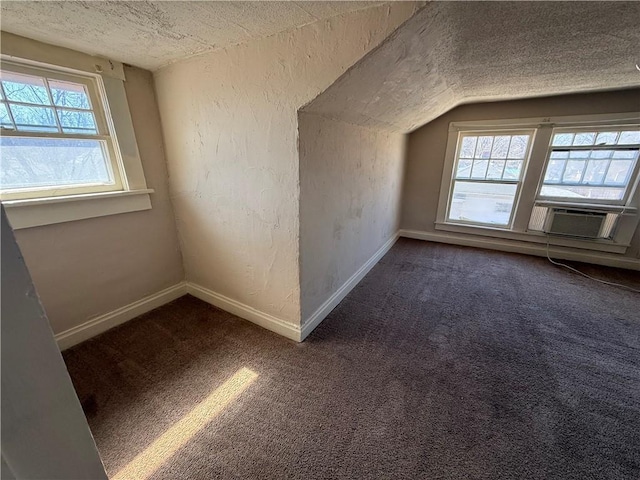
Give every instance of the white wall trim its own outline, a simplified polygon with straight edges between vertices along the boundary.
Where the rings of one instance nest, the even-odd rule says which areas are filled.
[[[285,337],[297,341],[301,341],[299,326],[284,321],[274,316],[256,309],[243,303],[210,290],[191,282],[186,282],[186,293],[217,307]]]
[[[348,294],[392,247],[400,236],[397,232],[361,267],[302,324],[300,341],[304,340],[328,315]]]
[[[399,235],[403,237],[450,244],[482,248],[517,253],[546,257],[546,245],[539,245],[512,240],[491,238],[481,238],[464,234],[429,232],[413,230],[400,230]],[[579,251],[551,246],[549,251],[552,258],[572,261],[576,261],[632,270],[640,270],[640,260],[613,254]]]
[[[186,282],[181,282],[172,286],[108,313],[93,318],[84,323],[64,331],[55,335],[55,338],[61,350],[64,350],[110,329],[172,301],[186,294],[187,290]]]
[[[201,300],[285,337],[298,342],[303,341],[346,296],[391,248],[401,235],[397,233],[389,240],[332,295],[318,308],[304,324],[300,327],[238,301],[191,282],[185,281],[108,313],[95,317],[84,323],[55,335],[56,340],[62,351],[172,301],[184,295],[189,294]]]

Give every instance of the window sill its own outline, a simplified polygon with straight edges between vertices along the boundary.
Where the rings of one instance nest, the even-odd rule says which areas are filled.
[[[621,213],[632,214],[637,212],[637,208],[628,206],[601,204],[593,204],[576,202],[564,201],[536,200],[534,205],[544,207],[553,207],[583,210],[598,210],[615,213]]]
[[[482,226],[468,225],[440,222],[435,222],[435,229],[443,231],[512,240],[545,244],[549,243],[554,246],[594,250],[611,253],[624,254],[629,246],[609,240],[602,239],[594,240],[583,240],[575,238],[562,237],[558,236],[548,236],[542,232],[538,232],[524,231],[526,232],[507,230]]]
[[[151,189],[99,193],[20,200],[6,200],[2,202],[10,222],[14,230],[67,222],[85,219],[151,209],[150,194],[155,191]]]

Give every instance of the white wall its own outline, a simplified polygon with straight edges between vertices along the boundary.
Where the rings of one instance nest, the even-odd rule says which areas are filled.
[[[169,167],[171,190],[187,280],[295,325],[300,323],[299,250],[299,181],[297,131],[297,110],[316,96],[413,13],[414,2],[396,2],[317,22],[291,31],[188,59],[158,71],[155,78]]]
[[[1,309],[2,421],[2,478],[57,479],[107,479],[106,475],[83,412],[32,282],[3,210],[1,221],[1,283],[2,305]]]
[[[299,113],[300,142],[300,245],[301,267],[301,309],[304,322],[388,241],[398,232],[404,157],[405,135],[366,127],[356,126],[307,113]]]
[[[102,217],[20,230],[16,232],[16,237],[54,332],[59,333],[81,324],[93,317],[110,312],[182,281],[184,276],[172,208],[168,192],[168,179],[159,118],[151,73],[137,68],[127,67],[125,86],[138,147],[148,187],[156,190],[151,196],[152,210]]]

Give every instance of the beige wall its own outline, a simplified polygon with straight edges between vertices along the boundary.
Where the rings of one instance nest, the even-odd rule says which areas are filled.
[[[286,32],[185,60],[158,71],[155,76],[167,152],[172,191],[187,280],[294,325],[300,323],[299,248],[299,187],[297,110],[316,96],[413,13],[415,5],[411,2],[398,2],[338,16]]]
[[[452,122],[552,116],[632,112],[640,110],[640,89],[611,92],[562,96],[502,102],[473,104],[461,106],[450,111],[410,134],[407,148],[406,171],[403,193],[401,228],[429,232],[435,232],[434,226],[438,205],[448,134],[448,126]],[[640,251],[640,234],[636,231],[631,247],[627,251],[626,256],[638,258]]]
[[[366,127],[356,126],[307,113],[299,113],[300,155],[300,263],[302,320],[306,320],[383,246],[398,231],[404,154],[405,135]]]
[[[59,333],[82,323],[95,316],[112,311],[183,280],[182,263],[168,190],[168,179],[159,117],[151,73],[140,69],[127,67],[125,86],[136,137],[148,187],[156,190],[151,196],[152,210],[102,217],[16,231],[16,237],[54,332]]]

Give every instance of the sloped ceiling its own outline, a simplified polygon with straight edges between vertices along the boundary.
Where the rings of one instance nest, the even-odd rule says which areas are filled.
[[[640,2],[433,2],[428,4],[395,32],[387,41],[356,64],[303,110],[355,124],[409,132],[462,103],[520,98],[640,86],[640,73],[636,66],[640,61]]]
[[[4,1],[0,2],[2,30],[44,42],[77,50],[153,70],[188,56],[266,36],[344,13],[376,5],[385,2],[359,1],[268,1],[261,2],[239,1],[51,1]]]

